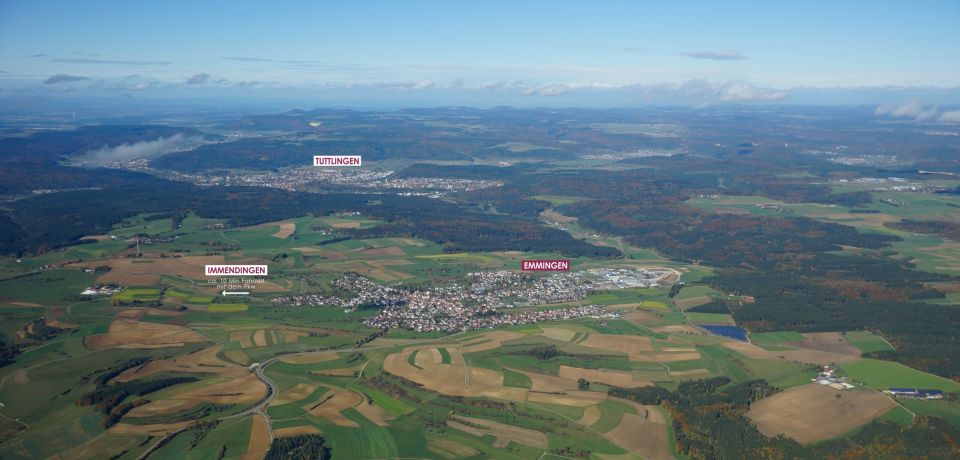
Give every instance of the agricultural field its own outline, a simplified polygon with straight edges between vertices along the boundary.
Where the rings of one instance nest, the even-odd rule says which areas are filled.
[[[897,363],[872,359],[862,359],[841,366],[853,378],[875,389],[884,390],[891,387],[906,388],[923,388],[940,389],[946,392],[953,392],[960,391],[960,384],[941,377],[919,371]]]
[[[907,219],[912,220],[957,222],[960,218],[960,210],[956,207],[956,200],[948,195],[938,195],[923,193],[886,191],[873,193],[873,202],[862,208],[850,208],[841,206],[810,203],[787,203],[763,197],[749,196],[720,196],[716,198],[698,197],[687,202],[692,206],[718,213],[790,216],[800,216],[852,226],[865,233],[880,233],[898,236],[903,240],[892,243],[893,257],[908,257],[921,270],[960,276],[960,244],[940,236],[915,233],[892,228],[888,225]],[[837,191],[854,191],[867,190],[871,188],[848,183],[834,185]]]
[[[637,258],[607,260],[572,258],[575,269],[614,267],[668,267],[674,271],[661,287],[591,291],[584,300],[618,316],[556,320],[455,333],[373,329],[362,322],[377,309],[285,305],[270,301],[277,296],[305,293],[336,294],[332,281],[348,271],[385,286],[443,285],[478,270],[517,269],[522,258],[557,258],[556,254],[508,252],[448,253],[437,243],[417,238],[349,238],[342,230],[380,226],[380,222],[359,217],[303,217],[239,228],[221,228],[220,221],[187,216],[178,230],[169,229],[170,221],[141,214],[83,248],[86,252],[59,267],[0,281],[1,337],[27,344],[14,363],[0,368],[1,457],[15,459],[45,457],[68,451],[70,458],[218,458],[260,458],[273,440],[307,434],[322,434],[335,458],[568,458],[579,449],[589,451],[584,458],[677,458],[669,408],[611,396],[611,388],[634,391],[671,390],[702,379],[727,378],[730,386],[761,378],[786,391],[757,402],[748,415],[764,435],[784,434],[806,444],[845,435],[876,418],[909,425],[913,413],[939,415],[957,424],[955,404],[909,403],[901,410],[886,396],[861,387],[837,397],[809,383],[819,364],[840,363],[853,380],[867,385],[930,386],[958,392],[960,385],[892,363],[862,358],[861,354],[891,349],[883,338],[867,331],[753,333],[747,343],[708,333],[701,324],[735,324],[731,315],[688,311],[726,294],[701,285],[686,285],[671,299],[669,286],[680,280],[692,282],[712,273],[710,267],[683,265],[630,246]],[[271,276],[243,298],[229,298],[204,280],[204,264],[269,264]],[[117,284],[125,289],[108,296],[80,296],[80,291],[99,284]],[[568,303],[517,308],[520,312],[569,307]],[[576,202],[575,197],[542,197],[559,205]],[[140,255],[127,238],[140,234]],[[45,337],[35,338],[46,327],[56,328]],[[115,394],[115,404],[96,403]],[[775,422],[790,413],[790,424]]]
[[[685,310],[708,303],[717,298],[721,297],[721,293],[715,290],[705,286],[689,286],[681,289],[677,295],[672,298],[673,305],[678,309]]]
[[[869,390],[855,391],[841,391],[817,384],[808,384],[790,389],[753,404],[747,415],[757,426],[762,434],[769,436],[783,434],[803,443],[812,443],[836,437],[848,432],[897,407],[895,402],[883,394]]]

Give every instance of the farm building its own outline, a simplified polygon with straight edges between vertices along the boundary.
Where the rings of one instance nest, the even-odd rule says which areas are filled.
[[[944,396],[942,390],[932,389],[897,388],[889,388],[887,393],[899,398],[926,399],[942,399]]]

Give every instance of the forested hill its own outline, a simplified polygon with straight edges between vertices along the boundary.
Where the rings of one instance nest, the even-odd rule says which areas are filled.
[[[61,164],[67,159],[81,157],[91,151],[144,142],[151,142],[178,135],[188,137],[202,135],[198,130],[191,128],[137,125],[133,126],[89,126],[66,131],[46,131],[29,135],[0,138],[0,159],[3,163],[0,173],[0,195],[29,193],[37,190],[54,189],[58,190],[140,184],[153,180],[149,174],[113,169],[77,167]]]
[[[243,226],[307,215],[324,215],[341,211],[356,211],[375,219],[387,221],[387,225],[364,231],[368,234],[421,237],[443,243],[449,251],[489,251],[516,250],[559,253],[572,257],[616,257],[621,254],[615,248],[595,246],[573,238],[566,232],[546,227],[535,221],[512,216],[484,213],[461,205],[424,197],[406,197],[393,195],[327,194],[322,195],[254,187],[221,187],[203,188],[183,183],[155,179],[135,186],[123,186],[94,190],[84,190],[44,195],[12,202],[9,210],[0,214],[1,251],[7,254],[36,253],[77,242],[84,235],[102,234],[124,219],[142,213],[193,212],[202,217],[227,219],[231,225]]]

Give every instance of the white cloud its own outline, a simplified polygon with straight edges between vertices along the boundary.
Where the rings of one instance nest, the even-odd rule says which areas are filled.
[[[717,88],[719,99],[725,102],[769,101],[775,101],[787,98],[790,95],[785,91],[769,88],[762,88],[743,83],[729,83],[721,85]]]
[[[896,106],[886,105],[881,105],[876,108],[875,113],[878,116],[886,115],[899,118],[912,118],[916,121],[927,121],[935,118],[939,111],[938,107],[925,104],[917,100],[913,100]]]
[[[948,111],[941,113],[937,120],[938,121],[944,123],[960,123],[960,110],[956,110],[952,111]]]
[[[207,73],[199,73],[194,75],[185,82],[186,85],[197,85],[206,83],[210,81],[211,75]]]
[[[730,61],[745,60],[748,58],[738,51],[726,50],[721,50],[719,51],[694,51],[678,53],[680,55],[692,58],[699,59]]]
[[[99,149],[88,151],[80,160],[92,166],[102,166],[117,162],[128,161],[143,158],[152,158],[184,146],[202,141],[199,137],[187,137],[181,134],[176,134],[169,137],[160,137],[156,140],[122,144],[114,147],[103,147]]]

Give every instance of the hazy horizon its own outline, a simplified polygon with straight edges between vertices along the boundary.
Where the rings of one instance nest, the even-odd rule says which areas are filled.
[[[263,9],[250,2],[163,3],[97,2],[93,4],[55,1],[39,4],[2,1],[0,5],[0,98],[93,96],[105,98],[245,98],[302,99],[353,105],[408,106],[633,107],[659,105],[771,104],[832,105],[904,104],[941,105],[960,104],[960,60],[951,57],[960,34],[953,25],[960,16],[960,5],[954,2],[872,3],[868,7],[817,2],[796,6],[698,2],[681,5],[637,5],[627,2],[606,3],[599,7],[566,2],[466,5],[423,2],[400,5],[384,2],[345,5],[285,3]]]

